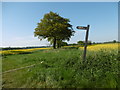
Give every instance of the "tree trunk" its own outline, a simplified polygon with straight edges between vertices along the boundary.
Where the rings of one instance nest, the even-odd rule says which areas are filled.
[[[57,41],[57,48],[60,48],[61,43],[59,39]]]
[[[54,36],[53,47],[55,50],[56,48],[56,38]]]
[[[60,48],[60,46],[58,42],[57,44],[57,48]]]

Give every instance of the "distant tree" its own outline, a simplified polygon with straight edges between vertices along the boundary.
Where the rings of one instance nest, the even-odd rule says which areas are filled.
[[[78,45],[76,43],[72,43],[74,44],[70,44],[73,46]]]
[[[57,48],[60,48],[61,46],[63,41],[59,39],[58,41],[57,39]]]
[[[82,45],[84,45],[84,41],[78,41],[77,44]]]
[[[62,46],[67,46],[68,45],[67,42],[63,42],[62,40],[56,40],[56,44],[57,48],[60,48]],[[49,38],[48,39],[48,40],[52,46],[53,43],[53,39]]]
[[[56,42],[56,46],[57,48],[61,48],[61,46],[64,46],[69,45],[67,43],[62,41],[63,40],[58,40],[57,38]],[[53,43],[55,42],[53,40],[55,39],[49,38],[48,39],[48,40],[52,46]]]
[[[93,43],[90,41],[88,41],[88,45],[91,45]]]
[[[61,46],[68,46],[68,43],[67,42],[63,42],[62,41]]]
[[[94,41],[93,44],[96,44]]]
[[[77,44],[82,45],[86,44],[85,43],[85,41],[78,41]],[[87,44],[90,45],[93,43],[90,41],[88,41]]]
[[[113,43],[116,43],[118,41],[114,40],[113,39]]]
[[[39,22],[37,28],[35,28],[34,35],[38,37],[40,40],[45,39],[46,39],[53,44],[53,48],[55,49],[57,44],[60,44],[57,42],[60,42],[64,40],[68,40],[69,41],[71,37],[74,33],[73,28],[72,30],[72,26],[73,25],[69,24],[70,20],[66,18],[64,18],[60,16],[59,15],[59,14],[52,12],[45,14],[43,18],[43,20],[42,18],[40,24]]]

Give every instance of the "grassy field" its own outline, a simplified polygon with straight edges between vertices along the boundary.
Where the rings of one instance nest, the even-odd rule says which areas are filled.
[[[87,54],[87,58],[86,62],[82,63],[83,48],[77,48],[67,47],[60,49],[52,50],[54,49],[44,49],[34,50],[30,53],[19,53],[14,51],[14,53],[8,54],[3,54],[2,65],[3,72],[14,69],[35,64],[37,64],[33,67],[24,69],[16,71],[3,74],[3,80],[2,84],[4,88],[76,88],[120,88],[120,84],[119,71],[118,59],[120,56],[118,56],[118,44],[104,44],[100,45],[96,45],[90,46],[88,48]],[[28,51],[26,50],[26,52],[30,52]]]

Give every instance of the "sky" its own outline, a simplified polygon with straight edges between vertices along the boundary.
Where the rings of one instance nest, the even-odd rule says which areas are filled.
[[[0,0],[3,2],[119,2],[119,0]]]
[[[118,40],[118,3],[116,2],[2,2],[2,46],[0,43],[0,46],[5,47],[11,47],[30,46],[44,46],[49,45],[49,42],[47,40],[43,40],[41,41],[36,37],[34,37],[34,30],[37,26],[37,23],[43,18],[44,14],[48,13],[51,11],[52,11],[59,14],[62,17],[70,19],[70,24],[73,25],[73,28],[75,32],[74,36],[71,37],[70,41],[67,42],[70,43],[76,43],[81,40],[84,41],[85,39],[85,34],[86,34],[85,30],[79,30],[75,28],[78,26],[87,26],[89,23],[90,27],[89,36],[89,40],[93,42],[102,42],[107,41]]]

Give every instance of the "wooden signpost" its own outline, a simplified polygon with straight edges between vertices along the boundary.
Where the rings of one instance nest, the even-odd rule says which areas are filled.
[[[75,28],[80,29],[86,30],[86,32],[85,43],[84,48],[83,59],[83,63],[86,59],[86,55],[87,47],[88,39],[89,29],[90,25],[86,26],[88,27],[78,26]]]

